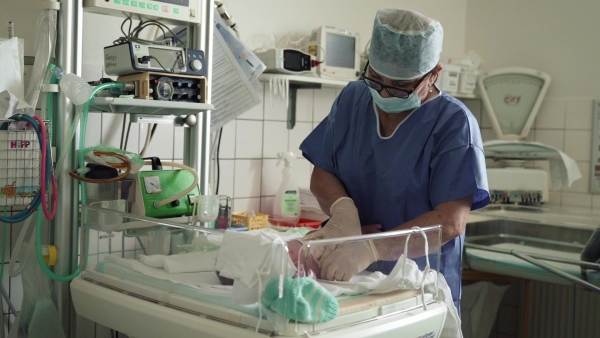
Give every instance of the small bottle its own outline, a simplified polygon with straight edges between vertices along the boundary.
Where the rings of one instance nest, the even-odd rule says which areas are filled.
[[[297,182],[292,168],[293,162],[296,158],[293,152],[278,152],[279,161],[283,160],[285,164],[283,170],[282,175],[283,175],[281,184],[275,196],[273,207],[271,222],[277,225],[294,227],[297,226],[300,215],[300,197]]]
[[[74,105],[81,105],[86,103],[91,97],[93,92],[93,88],[87,82],[77,75],[72,73],[68,73],[61,78],[60,79],[59,85],[64,94],[71,100]]]

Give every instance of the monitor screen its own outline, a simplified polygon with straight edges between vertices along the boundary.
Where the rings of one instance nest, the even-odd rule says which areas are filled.
[[[326,33],[325,60],[325,64],[329,66],[353,69],[355,66],[355,47],[356,41],[355,37],[330,33]]]

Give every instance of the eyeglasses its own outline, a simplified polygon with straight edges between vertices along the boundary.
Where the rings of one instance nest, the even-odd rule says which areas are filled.
[[[366,72],[369,65],[369,60],[367,62],[361,76],[362,80],[371,88],[380,93],[383,89],[386,89],[388,93],[392,96],[400,98],[408,98],[410,94],[414,92],[414,90],[418,87],[428,74],[426,74],[414,85],[412,89],[409,90],[385,85],[375,80],[371,79],[366,76]]]

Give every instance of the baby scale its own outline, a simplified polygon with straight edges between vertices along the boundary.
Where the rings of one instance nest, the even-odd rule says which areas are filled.
[[[531,69],[518,67],[509,67],[495,70],[481,75],[478,79],[478,89],[492,126],[498,140],[489,141],[484,143],[485,157],[493,160],[495,164],[487,169],[488,181],[492,203],[501,203],[537,205],[548,201],[548,172],[544,169],[524,167],[527,161],[556,159],[560,157],[560,153],[554,148],[535,142],[524,141],[528,135],[550,83],[550,76],[543,72]]]

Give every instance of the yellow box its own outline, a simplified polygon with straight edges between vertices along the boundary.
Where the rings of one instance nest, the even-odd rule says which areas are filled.
[[[268,219],[269,215],[267,214],[256,213],[255,216],[245,216],[246,212],[237,212],[232,214],[232,219],[231,226],[244,226],[248,227],[248,230],[252,230],[257,229],[264,228],[268,226]]]

